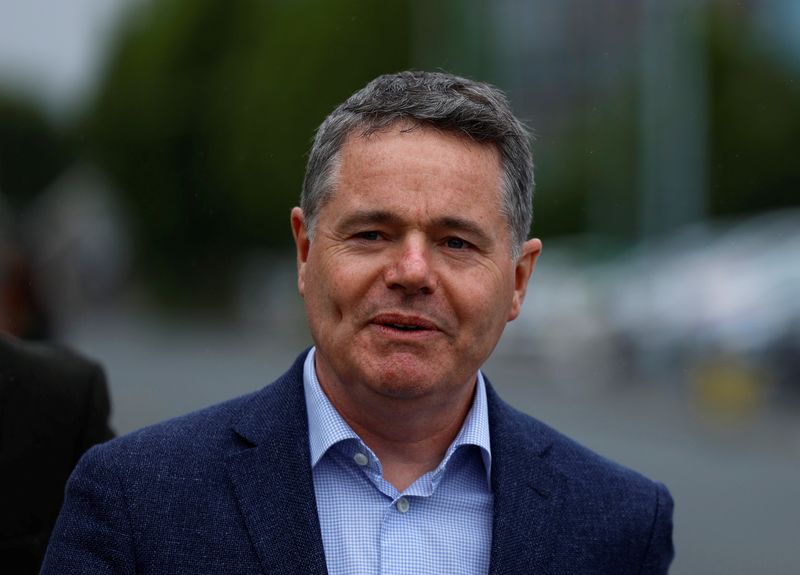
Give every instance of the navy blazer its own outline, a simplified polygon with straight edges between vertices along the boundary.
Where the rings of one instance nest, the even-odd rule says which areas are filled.
[[[132,433],[92,449],[81,461],[68,483],[66,498],[50,544],[42,571],[43,575],[92,574],[323,574],[327,573],[311,474],[307,422],[302,380],[303,353],[285,375],[258,392]],[[666,573],[672,558],[672,500],[665,487],[596,455],[534,419],[511,408],[487,385],[491,439],[494,513],[490,569],[491,574],[582,574],[645,575]]]

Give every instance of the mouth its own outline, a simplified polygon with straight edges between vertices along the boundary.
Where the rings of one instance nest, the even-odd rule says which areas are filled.
[[[417,316],[401,314],[381,314],[372,319],[371,323],[381,328],[395,332],[404,333],[414,333],[438,331],[436,324],[424,318]]]

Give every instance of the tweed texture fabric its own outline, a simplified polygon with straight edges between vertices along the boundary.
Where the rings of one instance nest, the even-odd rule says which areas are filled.
[[[327,574],[312,475],[302,369],[303,353],[286,374],[261,391],[129,434],[91,449],[82,459],[68,482],[65,502],[55,528],[42,571],[43,575],[102,574]],[[652,575],[666,573],[672,557],[672,501],[665,487],[606,460],[502,402],[486,380],[492,461],[493,520],[489,574],[598,575]]]

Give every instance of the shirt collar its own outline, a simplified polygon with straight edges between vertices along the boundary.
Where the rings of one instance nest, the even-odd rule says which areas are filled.
[[[309,439],[311,463],[312,469],[330,448],[341,441],[354,439],[363,444],[360,438],[344,420],[324,393],[319,383],[315,368],[315,348],[311,348],[305,360],[303,373],[304,389],[309,427]],[[487,483],[490,481],[491,465],[491,455],[488,416],[488,406],[485,383],[482,373],[478,370],[477,383],[472,405],[458,434],[448,449],[442,462],[437,471],[443,469],[454,452],[461,446],[472,445],[479,447],[486,472]]]

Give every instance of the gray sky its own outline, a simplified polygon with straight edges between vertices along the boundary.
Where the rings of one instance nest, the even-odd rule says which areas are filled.
[[[67,113],[92,86],[105,55],[106,42],[118,19],[121,9],[138,0],[0,0],[0,88],[31,96],[42,102],[53,113]]]

